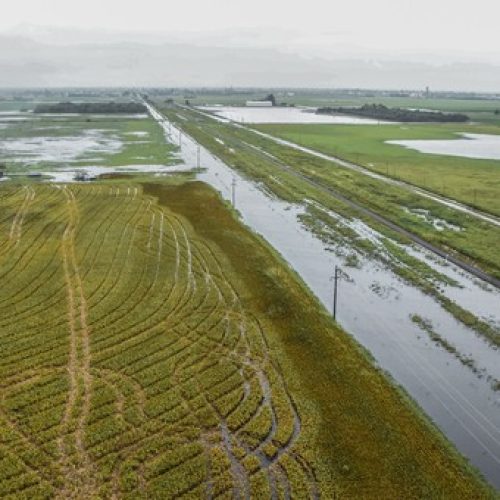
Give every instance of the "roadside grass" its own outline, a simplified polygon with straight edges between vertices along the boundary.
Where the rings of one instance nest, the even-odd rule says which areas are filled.
[[[413,140],[458,139],[460,133],[500,134],[500,127],[493,124],[444,124],[440,125],[430,124],[419,125],[411,124],[385,125],[329,125],[325,124],[301,125],[276,125],[256,125],[257,129],[324,153],[345,159],[392,178],[399,179],[478,208],[484,211],[500,215],[500,161],[496,160],[474,159],[421,153],[399,145],[385,144],[390,140]]]

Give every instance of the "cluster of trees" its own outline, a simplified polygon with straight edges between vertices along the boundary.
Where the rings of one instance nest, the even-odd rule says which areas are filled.
[[[272,104],[272,106],[276,106],[277,105],[275,95],[271,93],[272,94],[267,95],[264,100],[266,101],[270,101]]]
[[[317,114],[338,114],[338,113],[358,116],[382,120],[405,122],[465,122],[469,120],[468,115],[457,113],[444,113],[436,111],[413,110],[401,108],[389,108],[381,104],[366,104],[361,107],[324,107],[317,110]]]
[[[134,102],[89,102],[83,103],[61,102],[59,103],[50,103],[37,105],[34,110],[35,113],[70,113],[93,114],[105,113],[105,114],[128,113],[144,113],[148,111],[143,104]]]

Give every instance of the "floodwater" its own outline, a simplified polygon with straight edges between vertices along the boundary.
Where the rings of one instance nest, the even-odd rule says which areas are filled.
[[[189,170],[189,167],[174,165],[151,165],[145,164],[143,165],[127,165],[110,167],[106,166],[90,166],[71,168],[72,167],[49,171],[43,171],[43,175],[48,176],[50,182],[65,183],[70,183],[75,182],[75,174],[84,172],[89,176],[94,178],[104,174],[135,173],[147,173],[161,175],[170,174],[170,173]]]
[[[382,122],[372,119],[343,115],[324,115],[315,113],[315,108],[289,107],[265,107],[261,108],[243,107],[217,106],[207,106],[203,107],[199,107],[200,110],[213,112],[220,117],[233,121],[244,123],[258,123],[262,124],[267,123],[298,124],[302,123],[307,124],[321,123],[338,124],[386,124],[392,122]]]
[[[34,164],[41,162],[70,162],[82,159],[82,155],[109,153],[116,153],[120,151],[123,143],[117,137],[106,135],[101,131],[97,130],[88,130],[77,136],[45,137],[41,136],[30,138],[21,138],[0,140],[0,153],[7,161],[19,163]]]
[[[337,321],[370,351],[379,366],[386,371],[410,394],[450,440],[496,487],[500,487],[500,391],[495,391],[491,381],[500,380],[500,352],[449,314],[431,297],[404,282],[383,264],[360,256],[357,268],[346,267],[345,255],[357,251],[345,242],[338,249],[324,243],[309,232],[297,219],[305,208],[271,198],[255,183],[242,177],[201,146],[201,167],[207,170],[198,177],[218,189],[224,198],[231,200],[231,183],[236,180],[236,206],[246,224],[259,233],[275,247],[329,310],[332,304],[332,276],[335,265],[340,265],[349,276],[340,282]],[[443,285],[443,293],[474,313],[500,326],[500,291],[480,283],[477,279],[422,249],[411,247],[408,252],[459,282],[461,288]],[[464,364],[454,355],[432,341],[409,317],[416,313],[431,323],[434,330],[464,357],[474,361],[474,370]],[[180,154],[186,166],[196,167],[198,146],[191,138],[182,133]],[[381,236],[359,220],[344,221],[362,236],[377,241]],[[179,131],[172,125],[168,136],[170,126],[152,107],[151,113],[163,126],[167,137],[173,144],[179,144]]]
[[[487,159],[500,160],[500,135],[480,134],[462,133],[459,138],[448,140],[396,140],[386,141],[386,143],[401,146],[424,153],[442,155],[479,159]]]

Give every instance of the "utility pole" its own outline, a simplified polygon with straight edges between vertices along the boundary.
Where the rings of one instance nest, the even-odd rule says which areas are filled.
[[[233,207],[236,207],[236,179],[237,178],[233,177],[232,184],[232,203]]]
[[[197,168],[200,169],[200,158],[201,152],[200,145],[198,145],[197,148]]]
[[[183,131],[179,130],[179,147],[182,147],[182,132]]]
[[[333,319],[336,320],[337,306],[338,286],[338,282],[340,278],[341,271],[339,267],[335,265],[334,284],[333,307]]]

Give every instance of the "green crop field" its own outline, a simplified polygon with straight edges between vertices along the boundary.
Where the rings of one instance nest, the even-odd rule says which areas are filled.
[[[446,125],[425,124],[385,125],[258,125],[258,129],[325,153],[346,159],[388,176],[401,179],[421,187],[474,206],[491,213],[500,214],[500,201],[498,195],[500,188],[500,161],[462,158],[461,157],[426,154],[397,145],[385,144],[390,140],[415,140],[458,139],[460,133],[493,134],[500,134],[500,127],[476,124]]]
[[[308,291],[259,238],[246,231],[212,189],[196,181],[182,184],[135,184],[123,180],[84,185],[8,185],[0,187],[0,344],[0,497],[5,498],[327,498],[343,497],[356,498],[490,498],[492,493],[405,396],[390,384],[349,336],[338,329]]]

